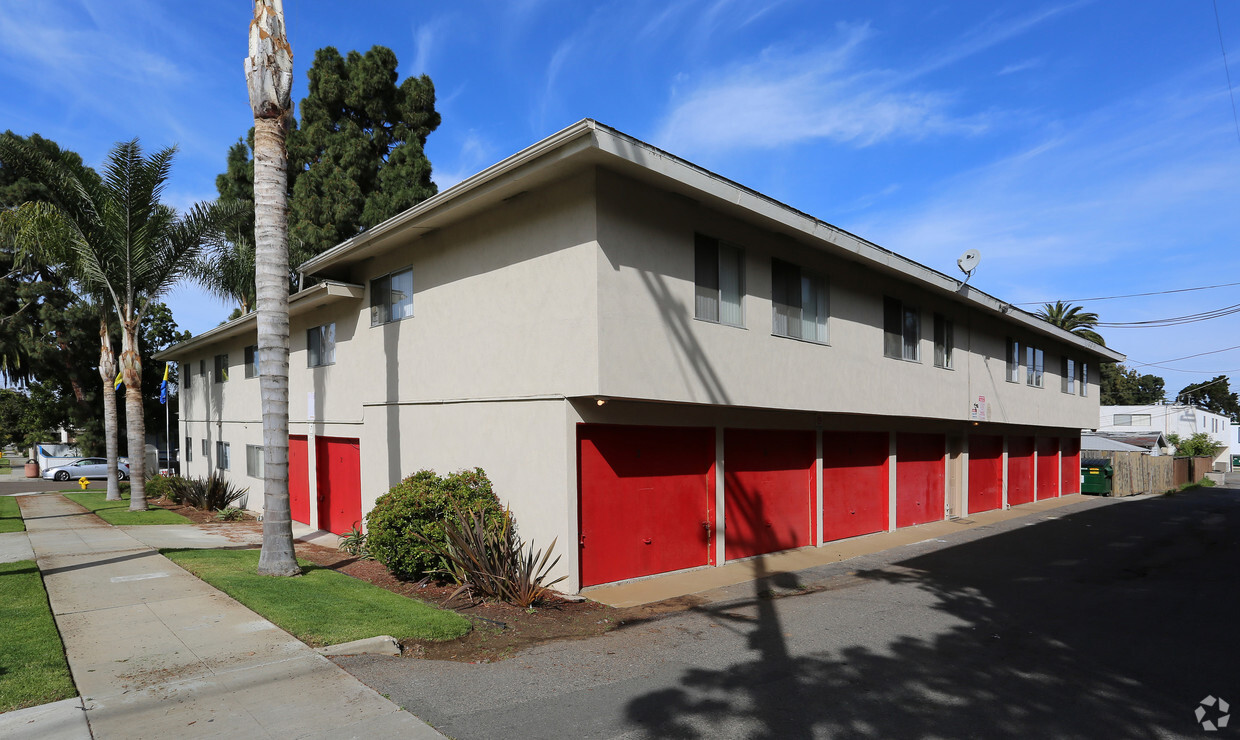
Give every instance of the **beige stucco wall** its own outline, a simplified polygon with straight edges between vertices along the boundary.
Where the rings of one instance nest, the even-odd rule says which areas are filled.
[[[681,197],[644,187],[604,170],[599,172],[599,392],[603,396],[958,420],[967,419],[977,395],[987,396],[991,422],[1086,427],[1097,423],[1096,379],[1090,396],[1061,394],[1058,360],[1065,348],[1041,339],[1034,343],[1046,351],[1046,375],[1043,389],[1004,381],[1006,327],[957,303],[891,277],[708,210]],[[694,320],[694,232],[729,240],[746,250],[744,328]],[[829,346],[772,335],[771,257],[781,258],[827,278],[830,288]],[[883,356],[883,298],[886,294],[918,307],[921,313],[921,362],[909,362]],[[933,366],[933,313],[937,310],[955,322],[955,370]]]

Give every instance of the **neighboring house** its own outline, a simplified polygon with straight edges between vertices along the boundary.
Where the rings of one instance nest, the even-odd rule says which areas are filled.
[[[1173,455],[1175,451],[1174,447],[1161,432],[1136,431],[1132,432],[1118,432],[1098,431],[1091,435],[1083,434],[1082,439],[1082,449],[1100,449],[1123,450],[1127,448],[1133,448],[1154,456]],[[1095,447],[1086,447],[1086,440],[1091,439]],[[1110,441],[1112,445],[1122,446],[1102,446],[1105,441]]]
[[[1203,432],[1223,446],[1214,461],[1227,463],[1230,470],[1230,456],[1235,435],[1232,430],[1234,426],[1228,417],[1195,406],[1180,404],[1101,406],[1097,431],[1111,436],[1120,435],[1127,437],[1162,434],[1164,441],[1159,443],[1163,448],[1165,454],[1174,454],[1174,446],[1164,439],[1167,435],[1176,434],[1184,438]],[[1121,439],[1134,444],[1130,439]]]
[[[290,487],[294,519],[337,532],[353,527],[392,484],[424,467],[444,472],[478,465],[487,471],[526,539],[544,548],[555,538],[569,590],[903,527],[1078,491],[1080,430],[1098,420],[1097,363],[1124,356],[1057,328],[989,295],[594,121],[585,119],[305,263],[299,270],[320,282],[290,300]],[[253,313],[162,352],[181,364],[183,469],[192,476],[219,469],[253,490],[248,507],[261,508],[261,422]]]
[[[1149,448],[1101,435],[1083,431],[1081,438],[1081,452],[1083,457],[1095,457],[1094,452],[1140,452],[1150,454],[1159,454]]]

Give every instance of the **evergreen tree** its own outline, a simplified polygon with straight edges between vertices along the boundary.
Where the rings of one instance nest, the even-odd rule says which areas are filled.
[[[1228,376],[1220,375],[1209,381],[1186,386],[1179,393],[1176,399],[1183,403],[1200,407],[1212,412],[1228,417],[1233,421],[1240,421],[1240,396],[1236,393],[1230,391]]]
[[[1100,402],[1102,406],[1119,405],[1149,405],[1161,403],[1165,397],[1164,380],[1160,377],[1150,374],[1143,375],[1115,363],[1102,363],[1100,367]]]
[[[309,94],[300,103],[300,124],[293,119],[288,134],[289,255],[291,288],[297,289],[295,269],[302,262],[438,193],[424,149],[427,138],[442,121],[435,109],[434,85],[428,76],[408,77],[398,85],[397,58],[390,49],[377,45],[363,55],[353,50],[345,58],[332,46],[317,51],[309,74]],[[238,140],[228,151],[227,170],[216,178],[221,203],[231,200],[253,202],[253,128],[245,140]],[[254,231],[252,221],[239,229],[238,256],[247,252],[239,243]],[[247,285],[228,292],[233,296],[245,294]]]

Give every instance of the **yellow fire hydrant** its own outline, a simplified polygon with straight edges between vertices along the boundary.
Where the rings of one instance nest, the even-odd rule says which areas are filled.
[[[79,478],[78,482],[82,490],[88,489],[89,481],[87,477],[83,476],[83,477]]]

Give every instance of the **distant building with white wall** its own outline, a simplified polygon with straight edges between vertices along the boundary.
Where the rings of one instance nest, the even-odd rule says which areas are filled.
[[[1223,446],[1216,458],[1216,462],[1227,462],[1230,470],[1230,454],[1240,454],[1240,443],[1237,436],[1237,428],[1228,417],[1195,406],[1179,404],[1160,404],[1154,405],[1100,406],[1100,423],[1097,431],[1101,433],[1127,433],[1138,434],[1160,432],[1165,435],[1176,434],[1183,438],[1204,432]]]

